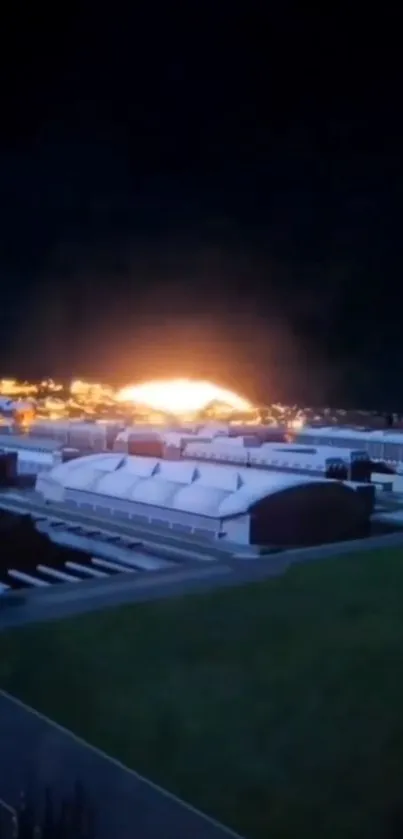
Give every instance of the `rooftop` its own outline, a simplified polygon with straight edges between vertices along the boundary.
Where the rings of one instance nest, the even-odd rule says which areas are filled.
[[[124,456],[114,453],[104,453],[83,457],[57,466],[38,480],[37,488],[45,495],[54,483],[68,490],[79,490],[93,494],[102,494],[110,497],[160,506],[195,514],[217,517],[235,516],[247,513],[251,506],[264,498],[291,488],[318,484],[329,485],[329,480],[292,473],[271,472],[250,468],[194,461],[169,461],[138,456]]]
[[[60,442],[52,439],[14,434],[0,434],[0,448],[10,448],[14,447],[20,449],[26,449],[51,452],[56,450],[60,450],[61,446]]]

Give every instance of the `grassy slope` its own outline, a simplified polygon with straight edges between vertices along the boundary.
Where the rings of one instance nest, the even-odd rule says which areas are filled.
[[[283,578],[206,595],[123,608],[0,635],[0,685],[153,778],[251,837],[277,839],[387,836],[387,814],[403,801],[403,550],[349,556],[296,567]]]

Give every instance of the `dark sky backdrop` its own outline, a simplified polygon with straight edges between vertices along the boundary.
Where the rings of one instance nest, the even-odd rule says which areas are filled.
[[[210,377],[254,397],[403,407],[403,299],[401,289],[402,147],[401,82],[397,20],[366,10],[354,21],[349,10],[295,13],[286,3],[265,17],[218,2],[210,15],[206,4],[193,3],[164,14],[158,6],[124,19],[109,5],[106,11],[85,5],[86,12],[19,11],[2,26],[2,104],[0,159],[1,373],[34,376],[88,376],[124,382],[156,375],[194,374]]]

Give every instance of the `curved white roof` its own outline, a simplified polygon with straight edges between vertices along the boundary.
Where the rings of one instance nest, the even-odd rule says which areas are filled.
[[[96,484],[96,492],[110,497],[123,498],[127,497],[127,495],[136,485],[142,478],[136,477],[135,473],[127,471],[118,470],[111,472],[103,472],[98,476],[98,480]]]
[[[174,498],[178,491],[183,485],[175,481],[163,480],[158,479],[158,475],[153,477],[138,481],[133,488],[129,490],[126,497],[133,501],[146,504],[149,504],[172,508]]]
[[[67,487],[66,480],[68,481],[71,475],[77,472],[90,475],[95,470],[100,470],[104,472],[110,472],[116,470],[125,459],[121,454],[106,454],[95,454],[80,458],[74,459],[58,465],[52,470],[51,477]]]
[[[197,469],[194,463],[188,462],[182,463],[179,471],[178,467],[178,463],[174,461],[159,460],[156,470],[161,479],[170,481],[179,482],[182,484],[191,484],[198,476]]]
[[[300,476],[284,473],[265,473],[256,469],[257,474],[253,475],[251,480],[246,480],[237,492],[227,496],[220,506],[220,515],[223,517],[229,517],[237,515],[250,509],[255,504],[268,496],[294,488],[308,485],[325,484],[334,483],[324,479],[314,479],[309,476]],[[268,489],[267,475],[270,477],[270,489]],[[247,473],[256,471],[248,468]],[[257,477],[262,476],[261,482]]]
[[[233,516],[247,513],[251,506],[266,497],[294,487],[304,487],[308,484],[330,484],[327,480],[292,474],[269,472],[251,468],[190,461],[167,461],[141,457],[112,454],[98,454],[79,458],[57,466],[47,474],[46,480],[37,481],[37,489],[46,495],[52,486],[58,485],[62,489],[79,490],[128,501],[134,501],[219,518]]]
[[[149,458],[145,456],[128,456],[122,459],[120,456],[120,458],[125,471],[138,478],[147,478],[154,474],[158,469],[160,461],[156,458]]]
[[[221,504],[227,497],[233,493],[219,487],[214,487],[203,484],[196,480],[195,483],[188,487],[179,489],[172,501],[172,508],[181,511],[201,515],[221,517]],[[241,511],[246,513],[246,510]]]

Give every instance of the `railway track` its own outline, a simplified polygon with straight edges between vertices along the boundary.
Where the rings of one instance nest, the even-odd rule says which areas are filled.
[[[58,585],[112,577],[122,576],[147,575],[216,561],[230,556],[229,550],[221,550],[213,545],[201,544],[185,537],[168,534],[166,538],[146,528],[132,528],[123,523],[88,516],[74,510],[41,504],[34,499],[5,493],[0,496],[0,510],[5,514],[17,517],[29,516],[37,531],[53,543],[54,549],[51,561],[44,562],[30,550],[28,541],[26,553],[17,560],[13,560],[12,538],[0,564],[0,596],[17,589],[40,589]]]

